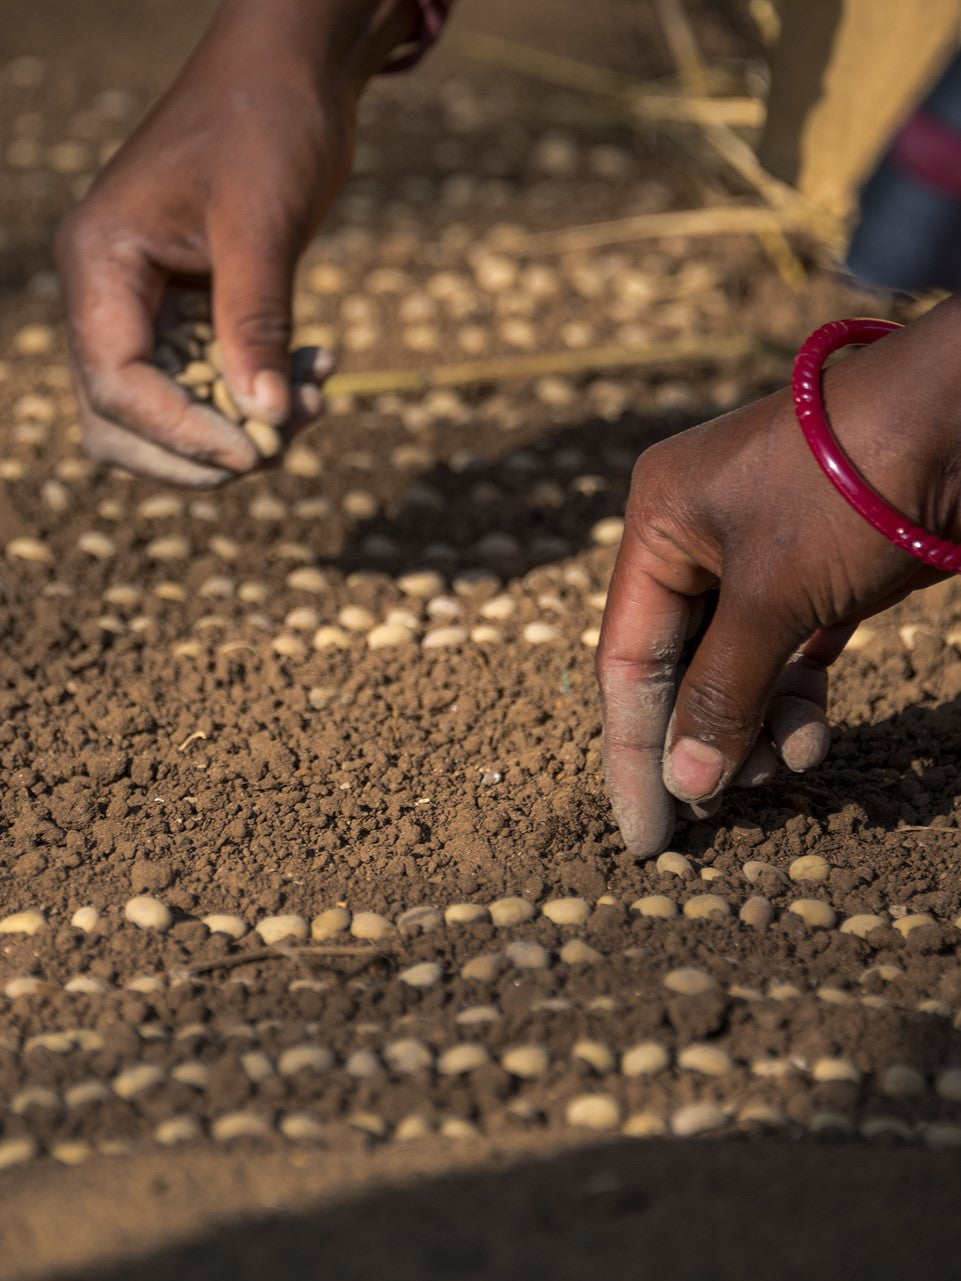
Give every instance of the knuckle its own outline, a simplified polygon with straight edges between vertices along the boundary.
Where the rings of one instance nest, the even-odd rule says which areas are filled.
[[[102,371],[87,367],[83,372],[84,387],[89,407],[93,414],[111,421],[117,421],[122,417],[120,400],[112,378]]]
[[[97,429],[93,427],[87,427],[83,432],[82,442],[86,454],[95,462],[101,464],[108,464],[120,461],[115,456],[108,443]]]
[[[649,536],[668,536],[670,530],[680,523],[683,506],[680,500],[678,481],[679,477],[671,441],[664,441],[652,445],[641,454],[634,464],[626,513],[626,519],[637,532]]]
[[[241,308],[233,320],[231,326],[236,341],[243,346],[286,350],[289,345],[292,333],[292,325],[288,308],[280,303],[273,303]]]
[[[718,679],[709,674],[684,683],[678,696],[678,709],[688,721],[696,725],[703,736],[720,741],[744,739],[755,733],[760,719],[755,710],[738,702],[732,695],[731,690]]]
[[[84,261],[88,253],[93,251],[96,238],[96,231],[87,214],[85,208],[81,205],[61,220],[55,232],[53,242],[54,259],[59,269],[63,270]]]

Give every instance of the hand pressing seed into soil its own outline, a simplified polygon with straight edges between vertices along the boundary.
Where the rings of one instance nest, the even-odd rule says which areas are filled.
[[[223,0],[209,29],[176,83],[99,177],[88,196],[61,227],[57,243],[84,435],[88,450],[98,459],[165,481],[207,487],[260,466],[262,455],[253,438],[214,406],[201,403],[152,363],[156,326],[172,283],[209,283],[224,386],[241,415],[288,435],[319,415],[326,366],[322,361],[291,387],[288,353],[292,280],[298,256],[336,198],[350,169],[359,91],[414,25],[414,0]]]
[[[608,597],[597,662],[604,713],[604,759],[614,811],[627,846],[641,856],[656,853],[669,842],[675,819],[675,800],[709,808],[729,785],[755,786],[771,779],[781,762],[798,773],[819,764],[828,750],[827,672],[858,622],[943,577],[892,545],[848,506],[820,471],[798,426],[789,389],[653,446],[637,462],[629,498],[624,533]],[[824,374],[825,406],[842,443],[871,484],[910,519],[950,539],[961,531],[961,376],[955,354],[961,341],[961,299],[951,298],[914,324],[838,362]]]

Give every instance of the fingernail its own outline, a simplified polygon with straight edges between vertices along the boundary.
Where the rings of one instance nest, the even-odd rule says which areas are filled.
[[[256,416],[272,423],[280,421],[287,416],[289,401],[288,384],[280,373],[274,370],[260,370],[253,379],[251,396]]]
[[[671,792],[680,799],[689,801],[703,798],[714,792],[720,782],[724,766],[724,758],[715,748],[692,738],[687,737],[679,739],[665,761],[665,782]]]
[[[333,352],[328,349],[321,347],[318,351],[312,366],[313,375],[319,381],[325,380],[333,371],[336,365],[336,358]]]
[[[785,738],[781,746],[781,755],[786,765],[794,772],[803,772],[821,763],[829,751],[831,735],[829,726],[821,722],[813,722],[796,729]]]
[[[320,416],[324,402],[324,395],[320,388],[310,383],[294,385],[294,394],[298,410],[303,414],[311,418]]]

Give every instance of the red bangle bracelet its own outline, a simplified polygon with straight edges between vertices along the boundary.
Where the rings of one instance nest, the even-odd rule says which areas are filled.
[[[857,469],[832,431],[824,409],[821,380],[823,364],[832,353],[847,345],[872,343],[901,327],[896,324],[878,319],[857,318],[832,321],[819,329],[806,340],[795,361],[792,382],[797,419],[815,458],[838,492],[869,523],[895,545],[918,559],[943,571],[961,573],[961,546],[943,539],[915,525],[878,495]]]
[[[418,29],[402,49],[395,51],[382,69],[385,74],[406,70],[418,63],[425,53],[438,38],[447,20],[453,0],[418,0],[419,8]]]

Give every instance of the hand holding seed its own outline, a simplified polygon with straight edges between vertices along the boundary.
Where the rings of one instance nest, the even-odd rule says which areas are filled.
[[[798,773],[819,764],[828,750],[827,672],[858,622],[943,577],[889,544],[836,494],[807,449],[788,390],[655,445],[637,463],[627,509],[624,534],[609,593],[597,660],[604,715],[604,764],[614,812],[628,848],[645,856],[666,846],[674,826],[676,799],[706,811],[729,785],[756,786],[771,779],[780,762]],[[961,440],[961,381],[953,355],[961,333],[961,300],[949,299],[913,325],[841,361],[825,374],[826,408],[848,452],[875,488],[911,519],[950,538],[957,537]]]
[[[318,21],[317,6],[288,7],[280,22],[272,5],[225,5],[175,85],[104,170],[87,197],[61,227],[57,243],[85,442],[94,457],[164,481],[195,486],[211,486],[261,465],[263,450],[222,411],[228,399],[241,415],[285,436],[319,414],[325,365],[302,371],[298,387],[292,390],[288,357],[292,280],[297,258],[339,192],[350,166],[358,85],[345,76],[328,93],[317,70],[323,54],[303,39],[297,22]],[[212,290],[212,323],[217,336],[222,384],[217,402],[204,403],[153,363],[157,329],[170,288],[185,282]]]

